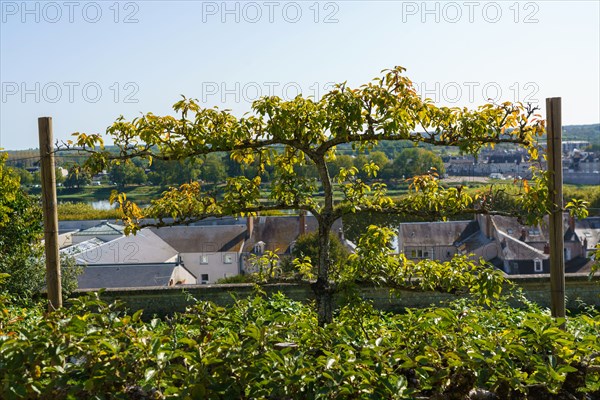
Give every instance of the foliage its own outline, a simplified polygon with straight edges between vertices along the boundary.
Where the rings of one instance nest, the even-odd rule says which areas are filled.
[[[110,181],[116,183],[121,189],[128,185],[135,184],[144,184],[147,180],[146,174],[143,168],[134,164],[132,161],[112,164],[109,171],[109,177]]]
[[[38,200],[27,195],[20,187],[18,175],[4,165],[6,155],[0,155],[0,275],[5,276],[0,282],[0,293],[5,292],[24,300],[39,294],[45,287],[45,262],[42,243],[42,211]],[[63,270],[62,279],[63,294],[68,296],[76,287],[77,277],[81,272],[81,267],[75,267],[73,261],[63,256],[63,262],[66,268]]]
[[[89,171],[85,169],[82,169],[76,166],[72,166],[69,170],[68,174],[64,182],[64,186],[70,188],[80,188],[87,185],[91,184],[91,175]]]
[[[305,263],[309,263],[312,267],[301,271],[303,276],[313,277],[317,275],[319,258],[319,240],[317,232],[312,232],[301,236],[297,239],[292,250],[292,258],[301,260]],[[330,233],[329,248],[329,252],[332,264],[332,277],[339,275],[339,273],[346,263],[348,258],[349,252],[344,246],[337,235]]]
[[[591,267],[590,276],[590,278],[600,270],[600,243],[597,243],[595,247],[593,255],[594,262]]]
[[[315,216],[319,226],[319,253],[317,281],[313,287],[316,296],[320,324],[324,325],[332,320],[332,298],[336,288],[332,281],[334,267],[329,249],[330,233],[334,221],[345,215],[364,211],[441,219],[468,212],[490,213],[489,204],[456,188],[446,188],[438,183],[435,173],[413,177],[408,196],[392,200],[384,183],[373,180],[381,170],[380,157],[358,154],[351,167],[337,166],[337,175],[331,174],[337,146],[348,145],[366,154],[381,141],[408,141],[417,145],[452,146],[467,154],[477,154],[483,147],[505,142],[525,147],[533,161],[539,157],[535,142],[544,133],[544,122],[533,107],[517,103],[486,104],[474,110],[438,107],[419,96],[400,66],[358,88],[350,88],[341,83],[320,99],[297,97],[288,101],[275,97],[263,97],[252,103],[252,113],[239,118],[227,111],[201,107],[196,100],[184,98],[173,106],[177,116],[160,116],[150,113],[130,121],[120,118],[107,130],[119,152],[103,151],[103,137],[99,134],[76,133],[72,145],[91,154],[85,165],[92,170],[104,169],[112,160],[143,158],[154,165],[161,162],[193,163],[210,154],[229,154],[230,160],[250,168],[256,175],[239,174],[228,178],[220,193],[205,189],[196,179],[187,179],[178,187],[172,187],[143,210],[123,194],[113,194],[110,200],[120,205],[128,233],[140,230],[140,220],[147,218],[158,219],[157,225],[165,225],[164,218],[173,218],[173,224],[186,223],[209,217],[254,215],[259,212],[277,210],[304,210]],[[519,195],[520,213],[533,220],[541,218],[553,205],[539,199],[548,183],[538,173],[532,186],[535,190],[523,190]],[[266,193],[260,188],[268,173],[270,184]],[[342,192],[340,201],[333,199],[336,186]]]
[[[191,158],[186,160],[153,160],[150,166],[151,171],[148,176],[149,181],[154,184],[165,187],[173,185],[179,185],[196,181],[199,179],[201,162],[195,158]]]
[[[402,150],[398,156],[394,160],[388,171],[386,171],[390,178],[400,179],[409,178],[419,175],[424,175],[435,169],[439,175],[444,175],[445,173],[444,163],[440,157],[432,151],[421,148],[417,148],[413,147]]]
[[[25,169],[16,167],[17,168],[12,168],[12,169],[19,177],[20,184],[26,186],[31,185],[33,182],[33,177],[31,173]]]
[[[204,161],[201,169],[200,176],[204,181],[209,182],[215,184],[224,182],[227,177],[226,167],[222,160],[220,156],[216,154],[209,154]]]
[[[327,327],[319,327],[314,309],[278,294],[266,298],[260,295],[236,301],[232,307],[224,308],[200,301],[186,312],[164,320],[152,319],[144,323],[141,310],[131,315],[123,313],[117,303],[105,304],[96,294],[72,300],[73,306],[44,315],[42,307],[25,309],[7,304],[0,315],[0,396],[5,399],[226,398],[251,399],[261,398],[294,399],[377,398],[396,399],[464,399],[474,389],[484,390],[500,399],[583,398],[587,393],[592,399],[600,395],[600,316],[597,311],[586,310],[568,319],[565,330],[560,330],[561,320],[554,320],[547,312],[529,304],[523,309],[514,309],[502,299],[484,307],[465,299],[440,307],[406,310],[405,314],[389,314],[378,311],[365,302],[354,302],[341,308]]]
[[[0,291],[9,292],[20,297],[29,297],[41,290],[44,286],[45,268],[42,256],[43,250],[40,244],[42,236],[42,212],[37,200],[29,196],[21,189],[18,175],[4,165],[6,158],[6,154],[0,154],[0,273],[10,274],[0,285]]]
[[[565,185],[563,188],[563,193],[565,200],[565,204],[569,199],[573,199],[584,200],[589,202],[590,211],[596,214],[600,214],[600,186],[585,186],[581,187],[569,185]]]
[[[61,254],[60,258],[61,276],[61,285],[63,298],[68,297],[71,293],[77,289],[77,280],[78,276],[82,274],[85,267],[81,265],[76,265],[76,260],[72,257],[65,254]]]
[[[102,210],[96,210],[91,205],[81,202],[65,202],[57,204],[59,220],[93,220],[97,219],[110,220],[108,219],[116,220],[121,218],[121,214],[118,209]]]
[[[254,277],[252,274],[240,274],[236,275],[226,277],[222,278],[221,278],[216,281],[216,284],[230,284],[249,283],[253,283],[255,282]]]
[[[251,254],[248,259],[248,268],[253,272],[252,276],[256,282],[265,283],[281,276],[282,271],[281,270],[279,257],[275,252],[268,250],[261,255],[255,254]]]
[[[564,126],[563,140],[584,140],[588,141],[592,144],[600,145],[600,124],[590,124],[588,125],[570,125]]]

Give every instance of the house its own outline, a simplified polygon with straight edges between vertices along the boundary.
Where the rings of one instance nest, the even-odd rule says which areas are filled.
[[[180,263],[179,253],[149,229],[141,229],[136,235],[126,236],[115,234],[121,230],[103,224],[97,229],[93,228],[83,231],[85,234],[80,236],[88,239],[74,244],[60,251],[75,258],[76,264],[85,265],[83,272],[78,278],[78,287],[84,289],[91,289],[125,287],[170,286],[177,284],[196,284],[196,277]],[[104,241],[113,236],[118,236],[115,240]],[[99,237],[95,237],[91,232],[97,233]]]
[[[113,224],[106,221],[101,222],[101,223],[86,229],[74,232],[71,236],[72,245],[91,239],[89,238],[96,238],[105,242],[109,242],[124,236],[124,227],[121,225]]]
[[[165,242],[148,228],[139,230],[136,235],[122,236],[109,242],[105,242],[97,238],[92,238],[85,241],[62,250],[64,252],[72,255],[79,264],[91,265],[98,264],[106,265],[111,264],[129,264],[162,263],[176,262],[178,259],[178,252]],[[81,244],[86,245],[81,248]]]
[[[245,273],[257,272],[248,264],[248,259],[251,254],[262,255],[267,251],[271,251],[280,256],[290,255],[293,250],[296,240],[302,235],[318,231],[318,220],[312,215],[302,212],[298,215],[282,216],[260,216],[256,218],[248,218],[247,223],[247,237],[243,249],[241,270]],[[336,232],[339,236],[341,242],[350,252],[354,252],[356,245],[344,238],[342,220],[338,219],[332,226],[332,232]]]
[[[318,222],[314,216],[301,213],[300,215],[286,216],[261,216],[254,218],[248,218],[247,227],[247,238],[244,248],[244,253],[262,254],[266,251],[272,251],[279,255],[290,254],[292,250],[295,241],[299,236],[318,230]]]
[[[600,217],[591,217],[576,222],[573,218],[568,218],[568,227],[565,232],[564,238],[565,244],[569,243],[570,245],[569,250],[570,254],[587,258],[591,257],[595,250],[596,245],[600,242]]]
[[[195,283],[196,279],[186,268],[176,263],[144,263],[140,264],[100,264],[88,265],[85,269],[83,274],[78,277],[78,288],[85,289],[117,288],[128,287],[143,287],[172,286],[180,284],[186,284]]]
[[[122,226],[105,222],[87,223],[81,227],[86,228],[68,234],[71,245],[60,252],[73,256],[78,264],[87,265],[86,271],[80,281],[85,285],[93,285],[87,281],[98,282],[102,273],[115,273],[124,274],[122,267],[127,266],[127,273],[141,271],[137,266],[143,265],[156,271],[159,265],[173,264],[185,270],[184,279],[179,279],[176,275],[180,269],[173,269],[170,274],[173,282],[207,284],[214,283],[220,279],[237,275],[241,273],[252,272],[247,262],[249,254],[264,254],[268,249],[280,255],[290,254],[298,237],[317,230],[318,224],[315,216],[303,214],[293,216],[261,217],[248,217],[245,221],[235,218],[212,219],[186,226],[174,226],[141,229],[136,235],[124,236]],[[356,246],[343,238],[341,219],[333,225],[333,230],[339,234],[342,243],[352,252]],[[131,286],[135,280],[120,280],[122,286]],[[106,277],[106,287],[116,283]],[[146,283],[150,282],[149,278],[144,278]],[[63,230],[75,227],[70,225]],[[172,281],[163,279],[163,283]]]
[[[491,253],[485,253],[484,259],[508,274],[520,274],[549,272],[548,254],[549,250],[546,246],[548,241],[543,229],[538,226],[523,226],[516,218],[501,216],[478,215],[476,221],[484,235],[491,240],[495,249],[495,257],[491,257]]]
[[[426,258],[441,261],[447,261],[457,254],[469,255],[473,260],[482,258],[508,274],[550,273],[549,252],[548,222],[546,217],[539,226],[524,226],[516,218],[501,216],[479,215],[475,220],[425,223],[406,223],[399,225],[398,248],[408,259],[417,260]],[[564,222],[565,226],[564,244],[565,250],[565,267],[567,272],[576,272],[586,268],[591,251],[600,238],[600,218],[592,218],[581,221],[576,221],[565,214]]]
[[[421,259],[433,259],[444,262],[450,260],[457,254],[468,255],[473,254],[472,258],[478,259],[482,257],[487,260],[491,260],[497,256],[497,250],[492,239],[486,236],[476,221],[450,221],[444,222],[406,223],[400,225],[398,237],[398,249],[403,252],[407,258],[417,261]]]
[[[195,276],[198,284],[214,283],[219,279],[237,275],[241,273],[241,254],[247,234],[247,229],[245,225],[230,225],[190,226],[181,226],[152,228],[152,232],[178,253],[181,264]]]

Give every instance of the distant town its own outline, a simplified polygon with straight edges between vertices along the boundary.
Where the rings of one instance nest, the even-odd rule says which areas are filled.
[[[87,266],[77,281],[81,289],[124,287],[167,286],[224,282],[255,272],[247,258],[271,250],[283,259],[292,257],[296,241],[301,237],[318,229],[315,219],[311,214],[267,215],[259,217],[207,219],[188,226],[142,229],[136,236],[125,236],[123,227],[115,213],[111,214],[107,198],[112,189],[128,191],[143,204],[168,186],[196,180],[218,191],[221,183],[239,167],[226,156],[210,156],[192,164],[157,162],[150,166],[140,163],[122,164],[92,176],[75,172],[73,161],[81,161],[84,157],[58,153],[57,184],[61,204],[60,241],[61,253],[73,257],[78,265]],[[549,273],[548,225],[544,222],[538,226],[525,226],[515,218],[496,216],[478,216],[471,219],[427,222],[398,221],[390,224],[399,232],[393,248],[412,260],[428,259],[447,261],[457,254],[483,259],[508,275]],[[478,188],[479,184],[511,185],[530,178],[530,161],[526,152],[506,146],[482,151],[479,157],[466,156],[449,149],[434,152],[430,149],[409,147],[403,143],[384,143],[363,154],[341,146],[336,160],[331,163],[333,169],[361,164],[368,160],[379,164],[381,171],[379,179],[387,184],[393,194],[400,196],[406,191],[406,178],[433,171],[448,185]],[[585,127],[565,127],[566,137],[584,138],[588,140],[563,140],[563,182],[577,190],[597,190],[600,186],[600,124]],[[600,240],[600,206],[592,203],[590,217],[579,221],[565,214],[563,219],[566,273],[589,272],[593,250]],[[19,172],[22,186],[32,194],[39,193],[39,167],[36,163],[35,150],[9,153],[8,164]],[[364,222],[356,219],[337,222],[334,228],[344,249],[351,254]],[[81,216],[63,211],[79,204],[90,212]],[[305,166],[308,177],[314,173]],[[113,217],[107,218],[102,209]]]

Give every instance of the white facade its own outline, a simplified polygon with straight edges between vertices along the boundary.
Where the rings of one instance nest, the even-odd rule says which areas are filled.
[[[199,253],[180,253],[181,263],[197,278],[195,283],[202,284],[211,284],[220,279],[237,275],[240,273],[240,254],[233,252],[207,252]]]

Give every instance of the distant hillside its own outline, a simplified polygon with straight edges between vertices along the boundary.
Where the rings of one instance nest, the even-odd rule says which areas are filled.
[[[588,141],[592,144],[600,145],[600,123],[595,124],[581,125],[569,125],[563,126],[563,140],[579,140]],[[2,151],[9,154],[8,165],[25,168],[37,165],[39,158],[39,150],[37,149],[21,150],[16,151],[6,150]],[[403,148],[413,146],[403,142],[393,142],[383,141],[376,150],[384,151],[389,157],[393,157],[394,153],[401,151]],[[84,160],[86,156],[65,152],[58,152],[56,161],[58,165],[67,165],[73,162],[80,162]],[[355,152],[350,144],[343,144],[338,147],[338,151],[344,154],[354,154]],[[107,149],[117,151],[115,146],[107,146]]]
[[[592,144],[600,144],[600,124],[591,124],[589,125],[568,125],[563,127],[563,140],[581,140],[588,141]]]

